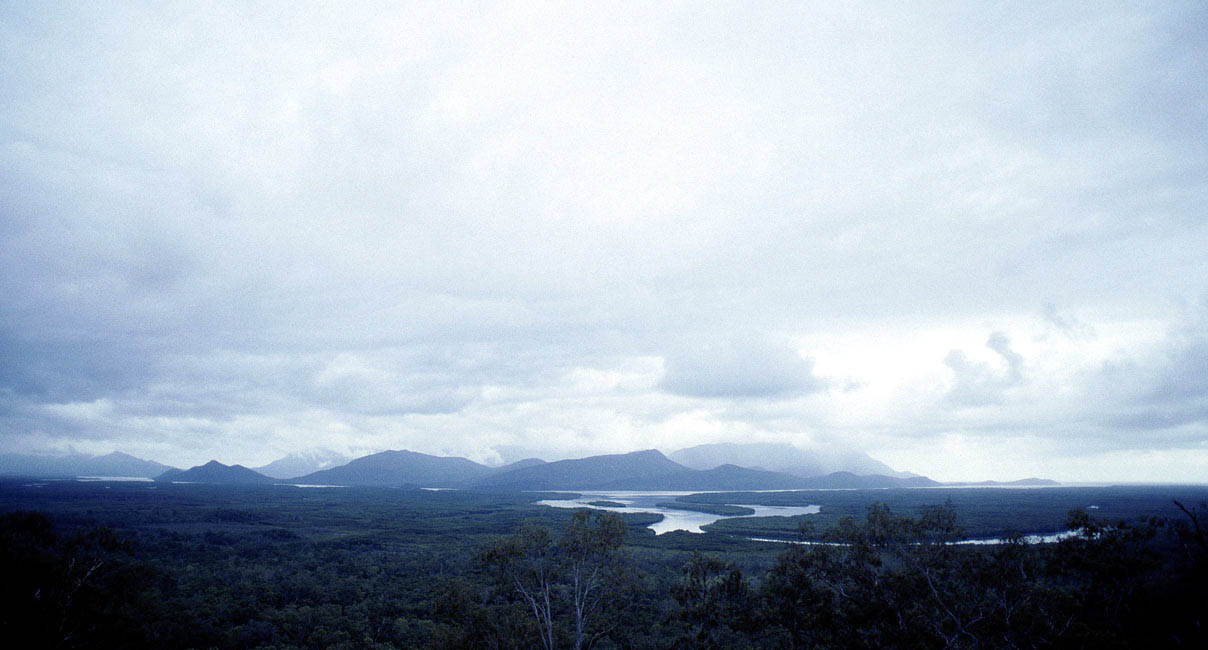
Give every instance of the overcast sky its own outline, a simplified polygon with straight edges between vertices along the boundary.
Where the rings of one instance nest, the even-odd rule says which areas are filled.
[[[894,467],[943,479],[1208,480],[1208,8],[1202,3],[567,3],[563,4],[209,3],[5,3],[0,9],[0,440],[4,451],[122,451],[184,467],[211,459],[253,465],[316,446],[352,454],[402,448],[496,463],[538,454],[545,459],[726,441],[857,448]]]

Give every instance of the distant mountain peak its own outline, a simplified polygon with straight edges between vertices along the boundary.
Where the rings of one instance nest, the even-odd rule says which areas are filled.
[[[275,482],[273,479],[241,465],[226,465],[216,460],[212,460],[202,465],[185,470],[171,469],[156,477],[156,481],[232,484],[270,484]]]
[[[322,484],[400,486],[407,485],[429,487],[456,487],[492,473],[496,470],[461,457],[441,457],[408,450],[388,450],[354,459],[338,466],[290,478],[296,482]]]

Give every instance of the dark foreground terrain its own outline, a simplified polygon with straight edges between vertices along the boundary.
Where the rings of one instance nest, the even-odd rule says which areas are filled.
[[[0,480],[0,563],[4,578],[0,634],[46,648],[971,648],[1208,647],[1208,545],[1208,488],[1166,487],[824,491],[686,496],[694,504],[822,505],[822,513],[801,518],[750,518],[719,521],[705,534],[672,533],[656,537],[644,527],[658,516],[559,510],[531,504],[542,495],[372,488],[310,489],[292,487]],[[1055,544],[954,545],[953,540],[1080,530],[1080,534]],[[750,541],[746,536],[815,541],[807,545]]]

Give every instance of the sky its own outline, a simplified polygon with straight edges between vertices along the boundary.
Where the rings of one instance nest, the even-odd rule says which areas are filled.
[[[0,447],[14,453],[121,451],[183,467],[215,459],[255,466],[303,449],[325,448],[353,455],[397,448],[497,463],[723,442],[788,442],[807,448],[859,449],[894,467],[946,481],[1046,477],[1069,481],[1208,481],[1208,8],[1202,2],[700,3],[189,2],[5,3],[0,9]]]

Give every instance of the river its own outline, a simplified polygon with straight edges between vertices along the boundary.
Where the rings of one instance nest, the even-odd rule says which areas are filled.
[[[579,496],[573,499],[558,500],[554,499],[537,501],[539,505],[561,508],[588,508],[619,512],[661,514],[663,519],[648,526],[658,535],[677,530],[703,534],[703,527],[721,519],[736,518],[732,516],[666,508],[657,504],[675,501],[677,497],[701,492],[673,491],[578,491]],[[784,517],[818,513],[821,506],[811,505],[802,507],[776,506],[767,506],[739,504],[756,512],[746,517],[784,516]],[[609,501],[624,504],[624,507],[591,505],[594,501]]]

